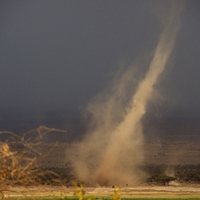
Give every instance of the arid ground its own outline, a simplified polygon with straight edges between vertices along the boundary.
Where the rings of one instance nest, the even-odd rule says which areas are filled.
[[[143,198],[141,197],[148,198],[200,198],[200,187],[196,185],[190,186],[178,186],[173,185],[169,186],[147,186],[127,187],[123,187],[119,190],[121,190],[121,197],[132,198]],[[13,191],[9,193],[9,196],[18,196],[23,189],[23,195],[40,196],[73,196],[74,188],[72,187],[65,188],[60,186],[55,186],[47,187],[49,186],[46,186],[42,187],[30,187],[24,190],[24,188],[17,187],[13,189]],[[103,196],[112,197],[114,194],[114,188],[106,187],[87,187],[85,188],[86,194],[86,196],[91,196],[98,197]],[[8,194],[5,195],[8,196]]]
[[[144,165],[178,165],[182,166],[187,165],[193,165],[195,166],[200,164],[200,150],[199,141],[173,140],[175,141],[167,140],[146,140],[144,146]],[[128,187],[121,186],[121,197],[140,197],[157,198],[161,197],[170,198],[200,198],[200,184],[190,182],[186,183],[181,183],[177,181],[173,182],[173,181],[169,183],[169,186],[164,186],[152,184],[145,184],[133,187],[126,186]],[[56,168],[66,170],[69,166],[68,159],[73,153],[72,148],[76,147],[77,143],[65,143],[59,142],[55,148],[53,149],[54,143],[43,143],[42,145],[38,146],[38,150],[45,153],[52,149],[52,151],[42,160],[41,165],[46,168]],[[54,186],[32,187],[26,188],[23,194],[27,195],[46,196],[61,196],[59,195],[73,196],[74,187],[70,185],[70,180],[68,180],[69,186]],[[85,186],[86,196],[113,196],[114,192],[114,188],[110,187],[98,187],[100,186],[89,187]],[[12,196],[18,195],[25,188],[19,187],[15,187],[12,192],[8,194]]]
[[[200,164],[200,141],[174,140],[175,141],[169,140],[165,140],[165,141],[156,139],[158,140],[146,140],[144,144],[144,164],[151,164],[160,165],[164,164],[171,165],[196,165]],[[54,167],[65,168],[67,164],[68,160],[73,153],[72,148],[76,148],[79,143],[63,143],[59,142],[55,148],[51,152],[42,162],[42,166],[49,167]],[[46,152],[54,147],[54,143],[44,143],[38,147],[42,152]]]

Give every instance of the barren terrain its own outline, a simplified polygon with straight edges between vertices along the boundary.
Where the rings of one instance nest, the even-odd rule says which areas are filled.
[[[173,140],[175,141],[167,140],[146,140],[144,144],[144,165],[188,165],[195,165],[195,166],[200,164],[200,150],[199,141]],[[190,183],[181,183],[177,181],[173,182],[170,182],[169,186],[158,186],[154,184],[143,184],[138,186],[132,187],[127,186],[127,187],[121,186],[121,197],[138,197],[159,198],[163,197],[168,198],[200,198],[200,185],[196,183],[188,182]],[[55,143],[42,143],[36,148],[41,152],[45,153],[52,149],[52,151],[42,160],[41,165],[47,168],[56,168],[66,170],[69,166],[68,158],[73,154],[72,149],[78,145],[78,142],[72,143],[66,143],[59,142],[55,148],[53,148]],[[70,183],[72,181],[68,179],[68,186],[52,186],[34,187],[30,187],[26,188],[23,194],[27,195],[40,196],[60,196],[64,195],[69,196],[73,196],[74,188]],[[85,187],[86,192],[86,196],[113,196],[114,192],[114,188],[110,187],[100,187],[97,185],[93,187]],[[21,194],[20,192],[25,188],[19,187],[15,187],[9,195],[13,196]]]
[[[178,140],[172,141],[168,140],[164,141],[158,140],[146,140],[144,144],[144,164],[152,164],[159,165],[163,164],[172,165],[196,165],[200,164],[200,141],[194,141]],[[77,147],[78,143],[65,143],[59,142],[49,155],[41,162],[42,166],[47,167],[55,167],[64,168],[67,166],[68,160],[73,153],[72,149]],[[54,143],[44,143],[37,148],[42,152],[46,152],[53,148]],[[134,159],[134,154],[133,157]]]
[[[192,186],[147,186],[127,187],[123,187],[119,190],[121,190],[121,197],[124,198],[138,198],[142,197],[147,198],[200,198],[200,187],[194,185]],[[6,196],[19,196],[23,190],[23,195],[34,196],[68,196],[73,196],[74,188],[72,187],[64,188],[66,187],[56,186],[44,186],[42,187],[32,187],[26,188],[24,191],[24,188],[18,187],[14,188],[12,192],[6,194]],[[114,188],[108,187],[87,187],[85,188],[86,192],[86,196],[91,196],[98,197],[102,196],[110,197],[114,195]]]

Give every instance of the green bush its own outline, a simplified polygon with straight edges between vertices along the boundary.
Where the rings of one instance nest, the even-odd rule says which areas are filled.
[[[152,175],[151,177],[147,178],[147,183],[149,183],[156,182],[157,184],[168,185],[169,185],[169,182],[172,181],[176,180],[176,178],[174,177],[161,174],[159,175]]]

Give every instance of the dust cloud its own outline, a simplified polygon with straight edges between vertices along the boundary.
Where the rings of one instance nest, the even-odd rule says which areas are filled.
[[[88,128],[88,132],[83,140],[76,149],[75,155],[72,159],[72,161],[77,178],[91,184],[107,185],[120,184],[135,184],[143,174],[139,171],[139,166],[143,161],[143,146],[144,144],[141,120],[147,110],[147,104],[152,99],[154,88],[154,86],[158,81],[159,76],[164,70],[171,53],[174,47],[175,41],[179,27],[179,20],[180,14],[184,7],[182,2],[178,1],[173,1],[170,9],[157,45],[154,51],[153,57],[150,62],[149,69],[144,77],[139,81],[134,78],[137,73],[137,67],[144,64],[143,62],[132,65],[126,69],[120,69],[109,88],[101,93],[90,102],[86,108],[86,112],[89,117],[90,121]]]

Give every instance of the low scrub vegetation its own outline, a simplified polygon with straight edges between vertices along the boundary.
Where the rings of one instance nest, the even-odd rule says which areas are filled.
[[[21,138],[16,134],[12,132],[8,131],[4,131],[0,132],[0,134],[10,134],[11,138],[4,141],[0,141],[0,193],[3,200],[4,196],[4,193],[11,190],[13,186],[25,186],[44,184],[50,184],[54,182],[59,182],[58,175],[50,170],[45,170],[40,168],[38,164],[43,159],[45,155],[35,149],[35,145],[38,145],[39,138],[42,138],[46,133],[54,131],[58,131],[58,130],[45,127],[39,127],[38,129],[32,130],[23,134]],[[37,132],[37,137],[31,141],[28,139],[28,135]]]
[[[147,181],[146,179],[147,183],[154,183],[164,185],[169,185],[169,182],[176,180],[177,178],[171,176],[163,175],[165,174],[162,174],[158,175],[153,175],[148,178],[147,177]]]
[[[146,180],[147,183],[154,183],[160,185],[169,185],[169,182],[172,181],[176,180],[181,183],[196,183],[196,184],[200,183],[200,165],[147,165],[141,167],[146,174],[148,174],[148,178]],[[169,173],[171,175],[166,175]]]

